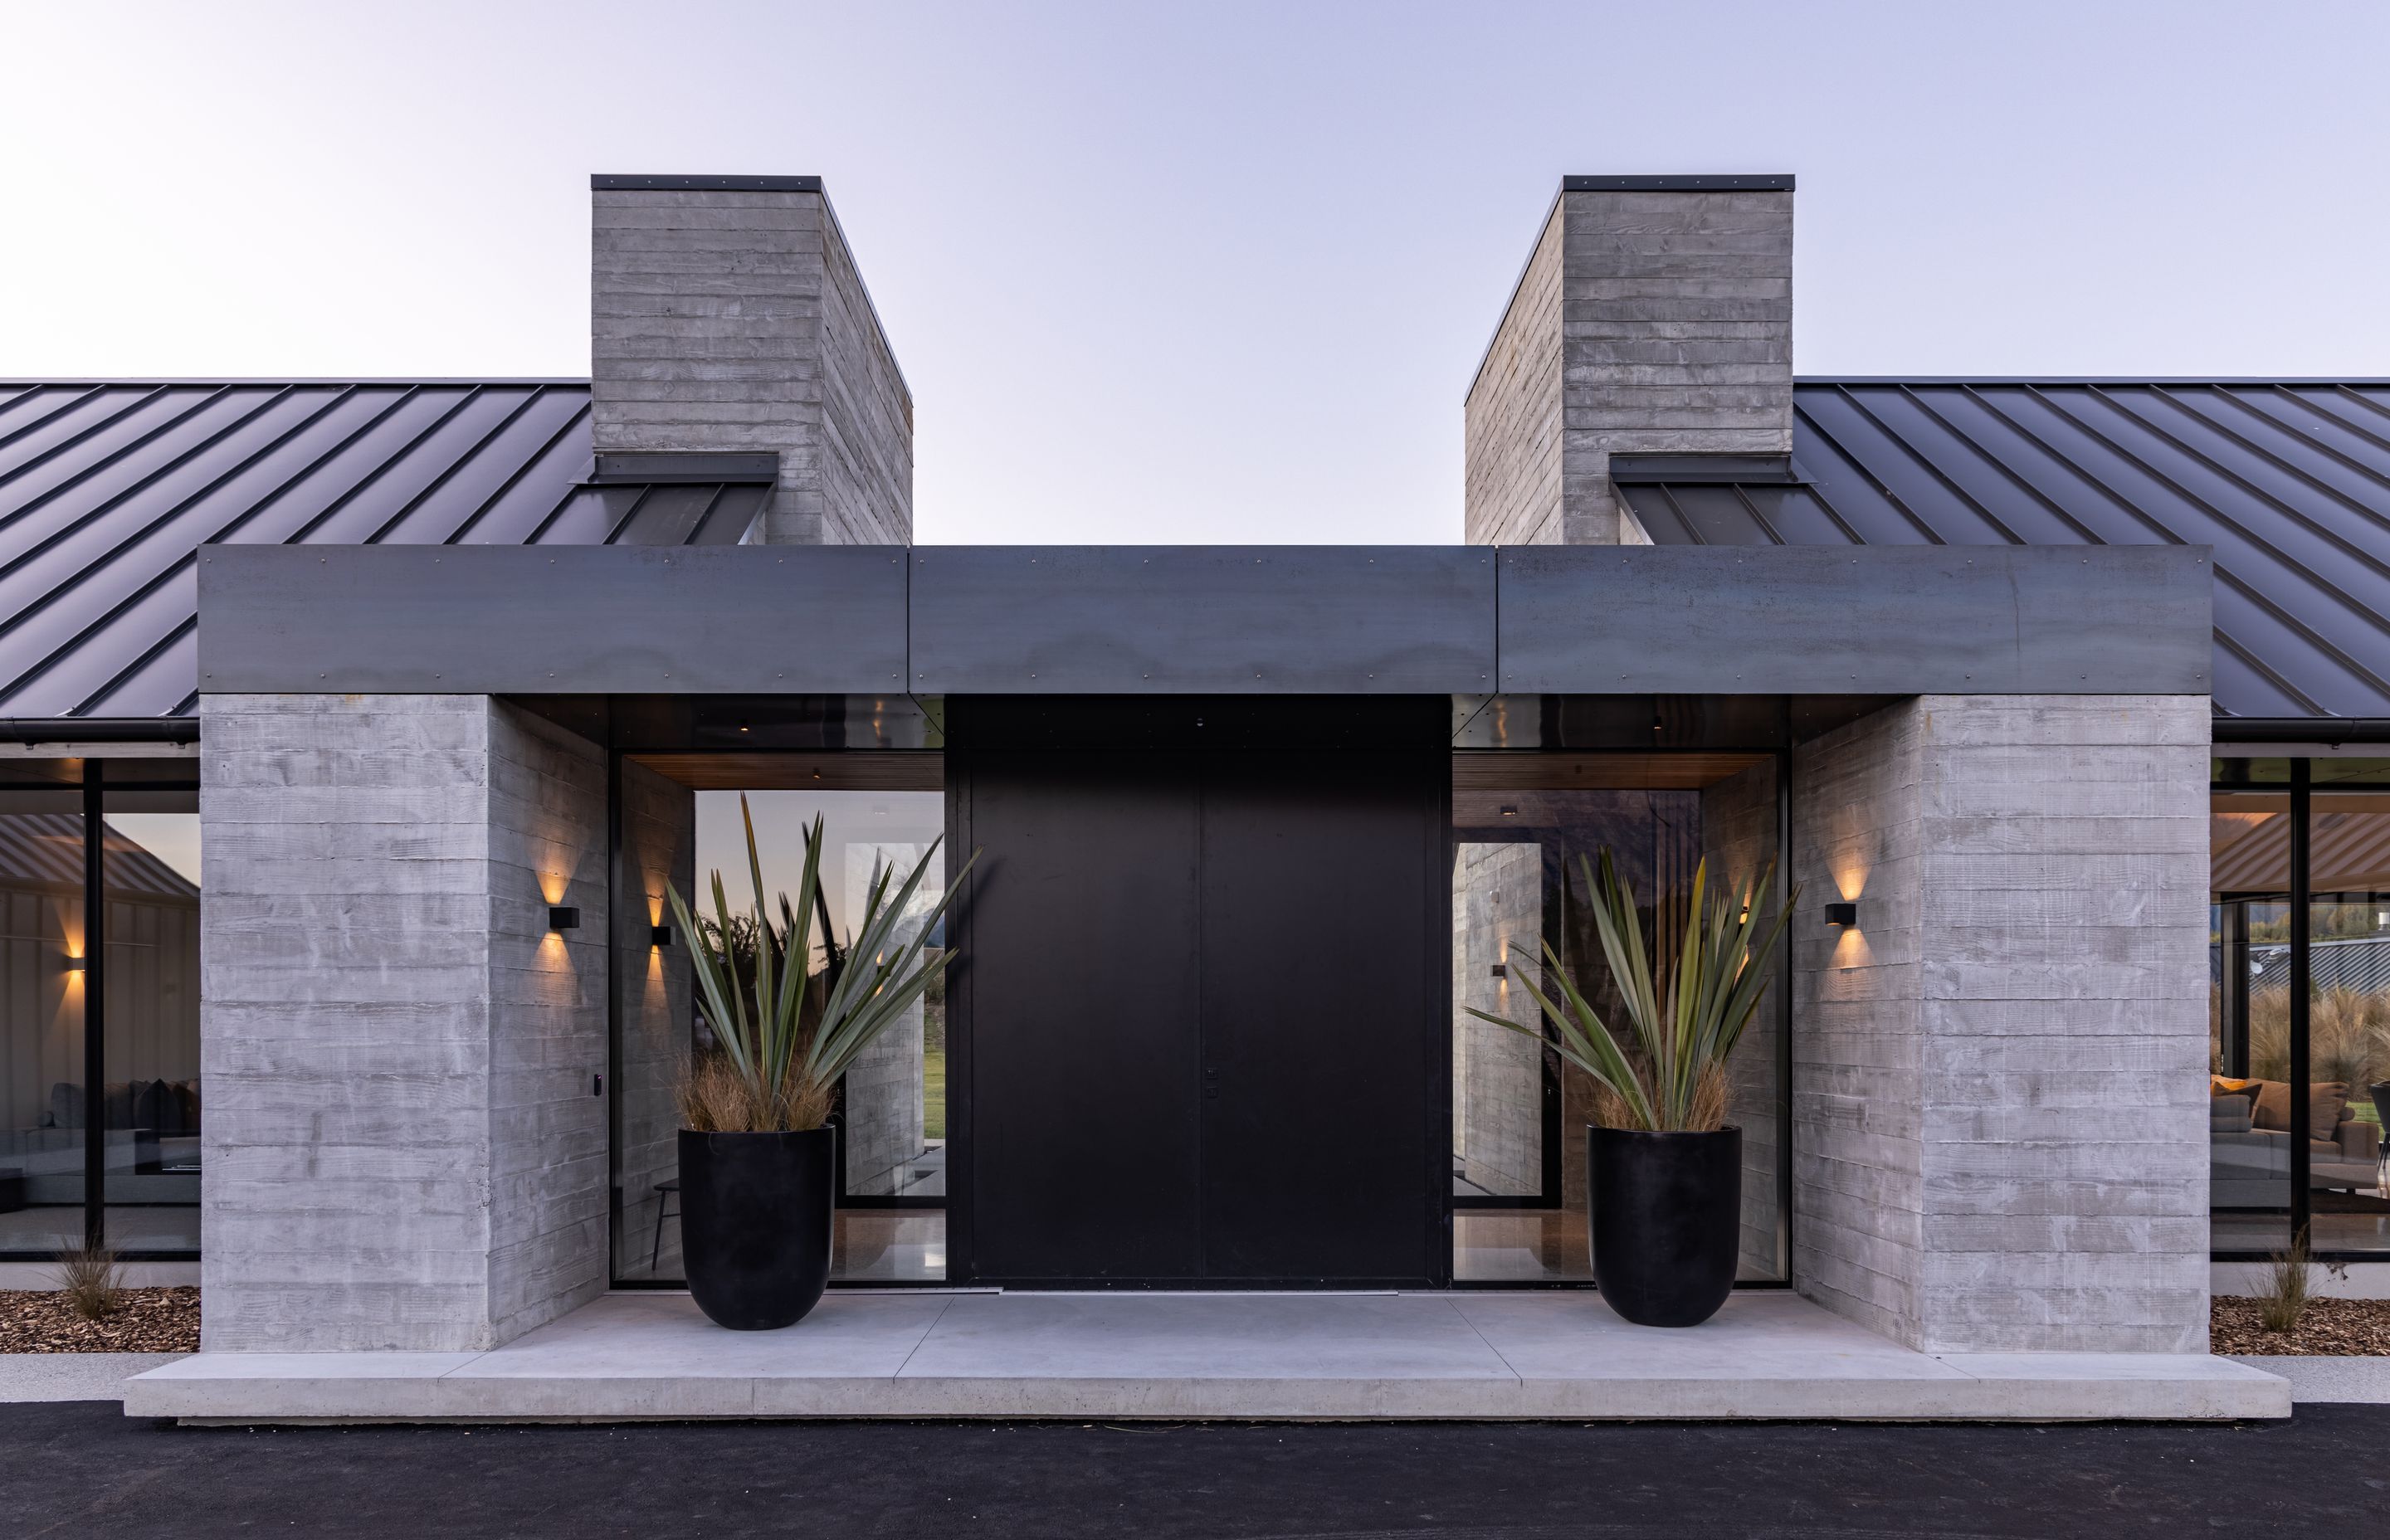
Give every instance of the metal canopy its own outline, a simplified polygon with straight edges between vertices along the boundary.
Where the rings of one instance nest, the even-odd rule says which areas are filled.
[[[2213,694],[2219,717],[2316,720],[2390,717],[2390,380],[1860,379],[1797,381],[1792,481],[1700,481],[1633,461],[1616,470],[1622,492],[1654,541],[1669,545],[2210,545],[2215,548]]]
[[[1885,550],[1471,547],[932,548],[744,546],[707,550],[220,547],[201,552],[201,688],[225,692],[862,694],[899,687],[922,696],[1407,695],[1715,693],[1735,695],[2204,693],[2209,618],[2204,549]]]

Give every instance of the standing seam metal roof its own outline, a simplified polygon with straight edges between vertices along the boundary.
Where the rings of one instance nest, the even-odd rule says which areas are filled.
[[[763,482],[593,484],[587,382],[554,379],[294,380],[0,381],[0,717],[118,719],[186,715],[196,709],[196,548],[202,544],[711,544],[737,542],[770,491]],[[2219,715],[2268,718],[2390,718],[2390,380],[1844,379],[1797,381],[1792,481],[1688,481],[1621,468],[1621,490],[1656,542],[1674,544],[2209,544],[2217,548],[2215,705]]]
[[[134,718],[188,714],[196,709],[196,548],[203,544],[709,544],[737,542],[770,490],[762,483],[585,485],[593,461],[587,382],[575,379],[317,381],[202,380],[0,382],[0,717]]]
[[[1655,543],[1780,545],[2195,544],[2216,547],[2214,704],[2218,716],[2323,719],[2390,717],[2390,380],[1856,379],[1796,381],[1792,481],[1690,482],[1621,471],[1620,490]]]

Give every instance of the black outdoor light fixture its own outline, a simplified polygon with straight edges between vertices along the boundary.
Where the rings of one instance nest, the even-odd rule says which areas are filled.
[[[673,943],[674,934],[673,927],[667,924],[656,924],[651,926],[651,946],[655,948],[669,948]]]
[[[1824,916],[1827,925],[1838,928],[1856,928],[1857,923],[1857,907],[1855,902],[1844,901],[1830,903],[1824,905]]]
[[[70,956],[65,959],[64,966],[68,972],[84,972],[88,970],[88,957],[84,956]]]
[[[1507,978],[1507,965],[1498,962],[1492,965],[1490,969],[1490,977],[1499,980]]]
[[[1514,817],[1518,815],[1518,808],[1514,805],[1500,805],[1499,810],[1499,815],[1506,817]]]
[[[577,906],[562,905],[551,905],[548,910],[548,928],[552,930],[564,930],[577,929],[580,924],[580,912]]]

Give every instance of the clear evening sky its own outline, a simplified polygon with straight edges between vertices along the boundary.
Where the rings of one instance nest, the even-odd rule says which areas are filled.
[[[0,167],[0,376],[585,374],[589,172],[819,173],[827,183],[917,398],[917,538],[932,542],[1449,542],[1460,537],[1461,393],[1563,173],[1797,173],[1796,369],[1815,373],[2390,375],[2390,5],[2028,4],[0,4],[0,74],[11,117]]]

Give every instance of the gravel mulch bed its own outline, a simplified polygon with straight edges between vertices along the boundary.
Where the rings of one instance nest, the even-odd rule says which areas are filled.
[[[2311,1299],[2298,1327],[2292,1333],[2272,1333],[2260,1324],[2258,1300],[2241,1297],[2217,1297],[2212,1301],[2211,1352],[2221,1354],[2291,1355],[2390,1355],[2390,1300]]]
[[[197,1287],[126,1288],[117,1312],[106,1319],[90,1322],[72,1313],[62,1291],[0,1291],[0,1353],[21,1354],[197,1352],[199,1346],[200,1292]]]

